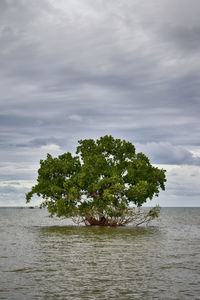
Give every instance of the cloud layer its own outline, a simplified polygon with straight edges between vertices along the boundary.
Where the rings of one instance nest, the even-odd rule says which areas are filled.
[[[199,153],[200,142],[200,124],[199,120],[200,108],[200,76],[199,72],[200,64],[200,3],[196,0],[162,0],[141,1],[131,0],[124,1],[59,0],[37,0],[30,4],[23,0],[1,0],[0,5],[0,91],[0,125],[1,129],[0,142],[1,165],[0,170],[2,180],[16,179],[23,180],[35,179],[39,159],[45,156],[45,152],[61,153],[67,151],[74,151],[79,138],[97,138],[105,134],[111,134],[115,137],[126,139],[136,144],[138,149],[146,153],[154,163],[192,166],[199,165],[199,157],[193,157],[193,152]]]

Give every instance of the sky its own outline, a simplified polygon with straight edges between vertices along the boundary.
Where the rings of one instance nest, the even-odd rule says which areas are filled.
[[[75,153],[78,139],[92,138],[96,139],[105,135],[109,135],[132,142],[136,147],[136,152],[144,152],[154,165],[167,170],[167,179],[166,190],[146,205],[175,206],[200,206],[200,49],[200,0],[75,0],[0,0],[0,6],[0,206],[18,206],[25,205],[25,194],[36,181],[40,159],[45,159],[47,152],[55,156],[69,151]],[[40,199],[33,200],[32,205],[40,204]]]

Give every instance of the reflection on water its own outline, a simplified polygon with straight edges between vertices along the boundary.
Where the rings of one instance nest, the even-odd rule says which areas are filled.
[[[74,226],[67,220],[60,221],[55,219],[48,219],[45,211],[37,210],[0,210],[1,224],[0,268],[1,267],[0,299],[198,299],[200,293],[199,289],[200,283],[200,272],[198,266],[200,258],[199,215],[200,209],[163,209],[161,220],[149,227],[122,227],[114,228]]]
[[[105,240],[110,240],[110,239],[114,240],[118,239],[122,239],[126,240],[128,238],[133,238],[144,235],[148,236],[155,233],[159,231],[159,227],[152,226],[144,227],[134,227],[130,226],[124,227],[110,227],[88,226],[43,226],[45,227],[40,227],[38,228],[42,235],[55,235],[62,237],[64,234],[64,237],[69,236],[67,237],[73,236],[73,238],[77,236],[82,239],[83,238],[84,240],[88,238],[93,240],[93,239],[97,240],[97,241],[102,239]]]

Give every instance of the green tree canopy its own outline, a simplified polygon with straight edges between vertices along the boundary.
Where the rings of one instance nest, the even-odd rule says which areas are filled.
[[[55,158],[48,154],[46,160],[41,160],[38,175],[37,183],[26,195],[27,202],[29,202],[34,193],[43,198],[43,202],[41,206],[47,206],[49,212],[53,215],[78,218],[86,224],[97,225],[121,225],[127,223],[132,220],[131,206],[139,207],[154,196],[158,196],[160,189],[164,190],[166,181],[165,170],[152,166],[148,158],[142,153],[136,153],[135,148],[133,144],[124,140],[115,139],[111,136],[104,136],[97,140],[90,139],[80,140],[76,153],[78,155],[73,157],[71,153],[66,153]]]

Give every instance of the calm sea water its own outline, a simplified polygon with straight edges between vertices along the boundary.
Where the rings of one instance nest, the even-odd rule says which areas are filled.
[[[153,222],[151,226],[136,228],[132,226],[117,228],[112,228],[73,226],[70,221],[49,218],[46,210],[32,209],[0,208],[0,299],[81,299],[162,299],[200,299],[200,208],[162,208],[160,221]]]

